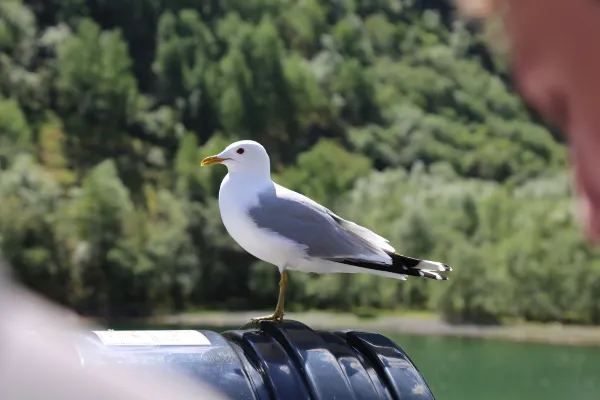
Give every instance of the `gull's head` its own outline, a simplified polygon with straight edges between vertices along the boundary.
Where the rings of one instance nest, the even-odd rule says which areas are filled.
[[[243,140],[232,143],[222,151],[215,155],[207,157],[201,161],[201,166],[206,166],[214,164],[224,164],[228,169],[230,173],[247,173],[270,176],[270,159],[265,149],[260,143],[250,140]]]

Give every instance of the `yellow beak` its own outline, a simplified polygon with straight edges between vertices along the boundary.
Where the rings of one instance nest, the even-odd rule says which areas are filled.
[[[214,164],[220,163],[226,160],[226,158],[222,158],[215,155],[204,158],[201,162],[201,166],[206,166]]]

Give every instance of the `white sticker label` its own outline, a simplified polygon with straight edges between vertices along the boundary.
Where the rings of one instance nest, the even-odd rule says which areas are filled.
[[[122,331],[106,330],[104,331],[93,331],[104,345],[109,346],[183,346],[206,345],[210,345],[208,338],[200,332],[193,330],[175,330],[145,331]]]

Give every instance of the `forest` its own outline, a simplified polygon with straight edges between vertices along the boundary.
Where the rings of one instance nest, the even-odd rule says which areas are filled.
[[[229,238],[221,222],[217,202],[218,188],[226,168],[199,169],[199,160],[239,138],[260,141],[270,153],[275,180],[388,237],[401,254],[447,262],[455,268],[448,282],[399,281],[365,275],[315,275],[292,272],[288,297],[289,309],[374,310],[425,310],[442,314],[449,321],[491,323],[512,319],[600,324],[600,256],[585,243],[575,216],[564,138],[529,111],[512,85],[505,58],[493,50],[475,22],[463,20],[446,0],[1,0],[0,5],[0,252],[22,282],[48,297],[83,314],[108,317],[135,316],[195,309],[268,309],[274,306],[278,276],[276,268],[253,259]]]

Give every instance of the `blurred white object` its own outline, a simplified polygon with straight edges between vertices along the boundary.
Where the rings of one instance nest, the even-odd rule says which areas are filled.
[[[73,335],[90,329],[81,325],[73,314],[51,305],[9,281],[4,274],[5,271],[0,264],[0,400],[28,400],[109,399],[114,400],[161,399],[224,399],[222,395],[172,373],[155,369],[131,370],[124,366],[112,365],[91,370],[82,368],[73,344]]]

